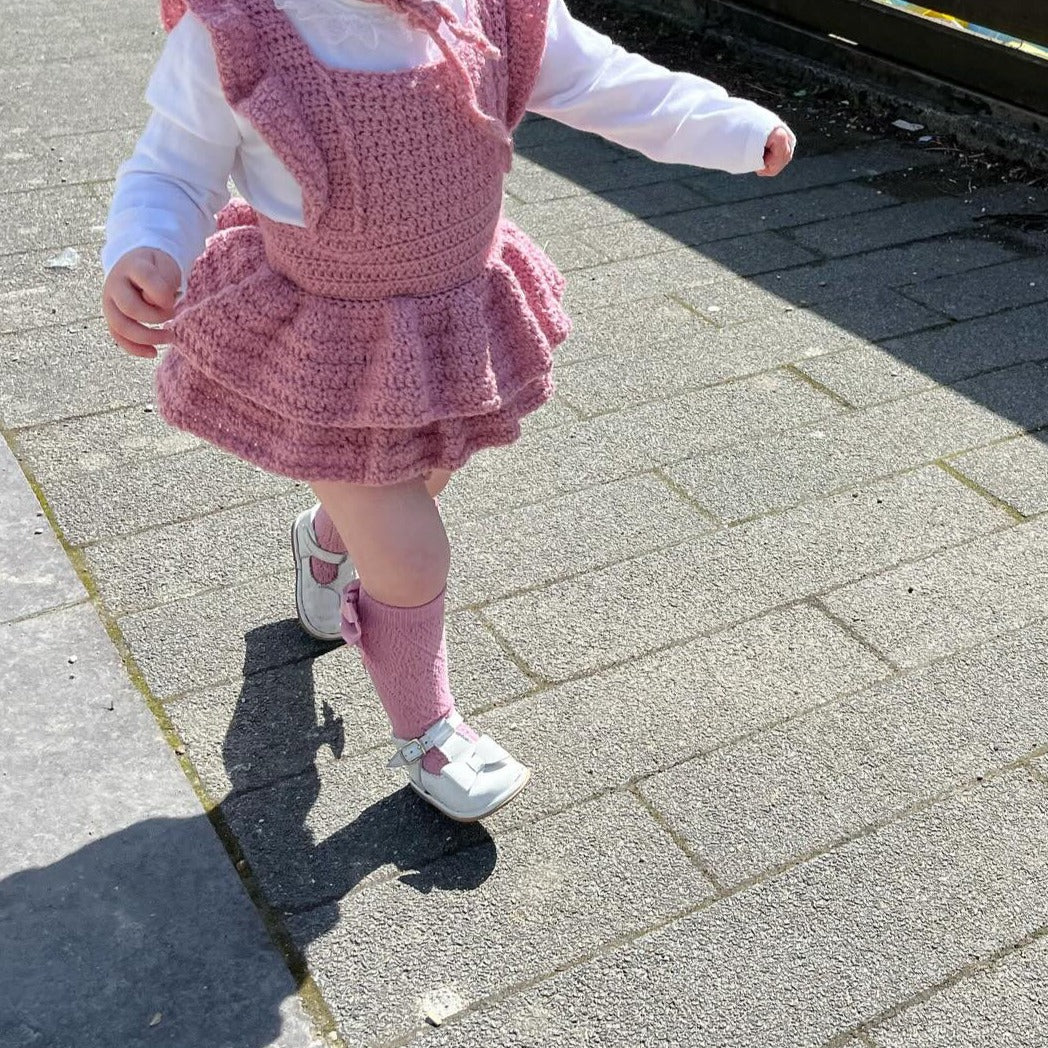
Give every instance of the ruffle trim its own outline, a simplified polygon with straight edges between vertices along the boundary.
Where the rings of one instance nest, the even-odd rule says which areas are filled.
[[[161,414],[170,424],[188,431],[233,454],[270,472],[302,481],[328,480],[371,485],[387,485],[412,479],[436,470],[457,470],[482,448],[508,445],[520,438],[520,419],[546,402],[554,390],[548,374],[520,391],[514,401],[491,414],[443,420],[414,430],[363,428],[334,429],[309,426],[274,413],[235,394],[204,376],[174,351],[167,354],[158,372],[157,404]]]
[[[463,285],[437,294],[362,301],[312,296],[269,266],[258,227],[238,226],[217,234],[191,274],[184,306],[169,327],[177,356],[211,381],[271,413],[304,427],[413,429],[446,420],[498,412],[551,372],[553,348],[567,337],[571,325],[560,304],[565,281],[551,261],[516,226],[504,221],[486,270]]]
[[[248,12],[256,0],[186,0],[186,5],[206,26],[210,34],[223,91],[230,106],[251,123],[286,167],[301,188],[305,226],[313,231],[329,200],[327,165],[320,148],[310,133],[298,102],[283,76],[274,66],[274,41],[260,40],[260,31]],[[287,46],[309,52],[296,35]],[[288,136],[287,129],[294,127],[308,132]],[[259,19],[267,10],[259,4]]]

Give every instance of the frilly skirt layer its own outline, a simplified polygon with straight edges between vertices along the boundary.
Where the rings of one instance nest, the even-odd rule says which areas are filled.
[[[268,265],[257,225],[235,226],[216,235],[193,270],[182,307],[171,324],[172,344],[158,371],[158,408],[167,420],[267,470],[302,480],[336,480],[379,485],[410,479],[436,469],[458,469],[480,448],[508,444],[519,438],[521,417],[541,406],[552,394],[552,349],[566,338],[571,326],[560,304],[564,280],[548,258],[512,224],[504,222],[485,271],[465,284],[437,295],[365,301],[314,297]]]

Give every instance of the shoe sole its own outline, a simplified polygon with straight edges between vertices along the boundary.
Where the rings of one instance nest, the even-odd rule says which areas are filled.
[[[328,643],[341,640],[341,633],[332,634],[322,632],[313,627],[304,614],[301,589],[303,581],[303,571],[309,571],[308,556],[303,557],[298,537],[300,522],[309,515],[310,511],[306,510],[297,517],[291,528],[291,542],[295,564],[296,578],[295,590],[296,610],[299,623],[302,629],[315,639]]]
[[[507,794],[500,798],[487,810],[481,814],[467,816],[453,812],[445,807],[422,787],[410,779],[408,784],[420,797],[447,817],[459,823],[471,823],[478,822],[495,814],[517,797],[525,788],[531,780],[532,773],[530,769],[525,768],[525,774],[522,778]]]

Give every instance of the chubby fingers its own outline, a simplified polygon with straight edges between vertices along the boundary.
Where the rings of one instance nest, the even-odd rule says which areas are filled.
[[[168,334],[160,328],[145,326],[149,324],[162,324],[171,317],[173,310],[148,303],[138,288],[125,278],[112,283],[103,301],[103,313],[112,336],[119,346],[135,356],[153,358],[157,355],[155,347],[168,341]]]
[[[783,127],[777,127],[770,133],[764,152],[764,167],[755,173],[763,177],[772,177],[780,173],[789,163],[792,159],[795,140],[789,131]]]

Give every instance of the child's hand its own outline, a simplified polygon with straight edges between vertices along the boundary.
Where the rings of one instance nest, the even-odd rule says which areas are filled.
[[[763,157],[765,166],[756,172],[757,176],[772,177],[780,173],[792,159],[795,140],[789,131],[781,126],[774,129],[769,136],[765,148]]]
[[[123,255],[108,274],[103,287],[103,311],[110,333],[117,344],[134,356],[156,358],[156,347],[168,340],[165,332],[146,324],[159,325],[172,318],[176,299],[181,283],[181,274],[178,262],[165,252],[149,248],[136,248]]]

